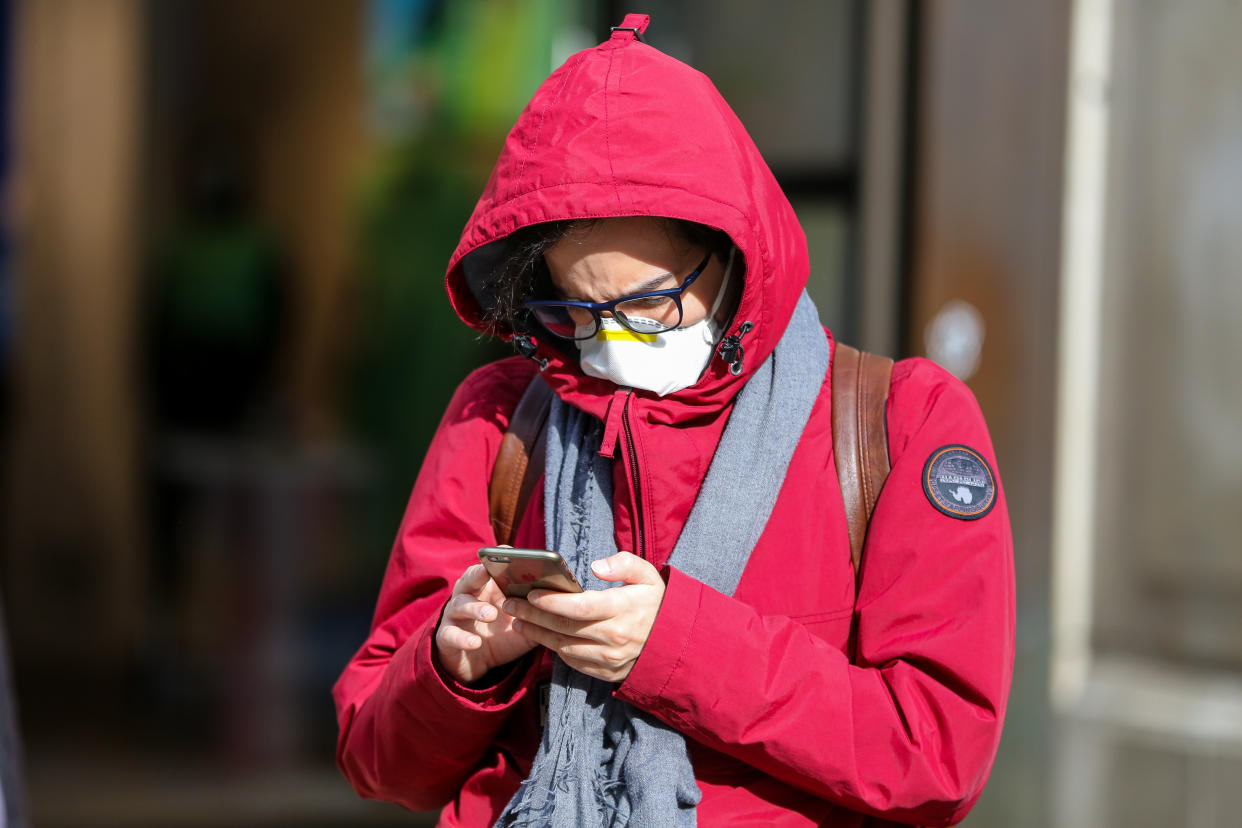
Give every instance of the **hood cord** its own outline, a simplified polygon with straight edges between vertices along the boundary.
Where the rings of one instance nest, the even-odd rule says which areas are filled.
[[[744,349],[741,343],[742,338],[755,327],[751,321],[744,321],[738,329],[737,333],[725,337],[718,346],[718,351],[722,360],[729,366],[730,373],[734,376],[740,375],[743,369]]]

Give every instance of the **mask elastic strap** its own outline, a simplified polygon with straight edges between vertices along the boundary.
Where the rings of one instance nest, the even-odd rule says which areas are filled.
[[[717,295],[708,315],[711,324],[715,325],[715,316],[727,292],[732,273],[732,267],[736,251],[736,246],[732,246],[730,251],[722,281]]]

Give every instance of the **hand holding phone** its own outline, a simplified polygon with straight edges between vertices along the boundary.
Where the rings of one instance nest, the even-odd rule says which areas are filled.
[[[535,645],[530,639],[515,630],[513,616],[500,611],[499,605],[506,598],[481,564],[476,564],[466,569],[453,587],[452,593],[443,611],[434,639],[434,655],[441,668],[459,682],[467,685],[483,679],[492,669],[511,662],[533,649]]]
[[[489,574],[503,593],[509,597],[525,597],[533,589],[546,589],[564,592],[583,592],[582,588],[562,557],[554,551],[538,549],[522,549],[506,547],[482,547],[477,554]]]

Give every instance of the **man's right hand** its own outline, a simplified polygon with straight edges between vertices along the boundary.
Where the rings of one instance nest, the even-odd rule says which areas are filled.
[[[477,682],[492,669],[515,660],[536,647],[535,643],[513,629],[513,617],[498,610],[505,597],[480,563],[468,568],[457,581],[442,616],[435,638],[435,655],[441,667],[463,685]]]

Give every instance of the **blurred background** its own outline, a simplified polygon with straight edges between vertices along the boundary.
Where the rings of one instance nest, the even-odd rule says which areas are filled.
[[[1013,519],[1020,604],[1015,680],[1001,756],[969,826],[1228,826],[1242,814],[1242,212],[1241,3],[1225,0],[1168,3],[1109,0],[652,1],[641,7],[595,0],[0,0],[0,400],[3,530],[0,577],[23,766],[1,779],[12,826],[327,826],[431,824],[429,817],[358,799],[333,767],[335,722],[328,688],[365,633],[394,533],[426,443],[455,385],[471,367],[506,353],[459,325],[442,293],[443,269],[510,125],[539,82],[572,52],[601,41],[629,10],[652,14],[647,42],[708,72],[747,126],[795,205],[811,243],[813,296],[840,339],[893,355],[927,354],[970,383],[990,422]]]

